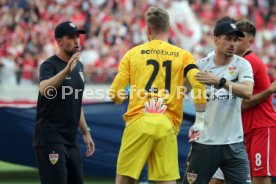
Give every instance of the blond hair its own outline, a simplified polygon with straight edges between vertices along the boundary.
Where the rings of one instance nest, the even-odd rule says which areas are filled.
[[[164,10],[160,8],[152,7],[150,7],[146,13],[146,23],[148,27],[152,28],[155,33],[159,33],[161,32],[165,33],[168,32],[170,24],[169,19],[169,14]]]

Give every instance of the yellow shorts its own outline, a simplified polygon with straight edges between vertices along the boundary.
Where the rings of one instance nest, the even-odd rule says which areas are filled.
[[[149,180],[160,181],[167,181],[179,179],[178,152],[177,140],[176,135],[173,128],[173,125],[169,118],[162,114],[151,114],[147,113],[133,122],[127,123],[124,132],[123,136],[120,150],[117,162],[117,174],[131,177],[137,179],[140,177],[140,174],[147,160],[148,162],[148,176]]]

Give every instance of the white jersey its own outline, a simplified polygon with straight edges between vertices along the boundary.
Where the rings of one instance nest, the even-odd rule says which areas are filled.
[[[203,134],[196,142],[203,144],[214,145],[219,145],[237,143],[243,141],[243,132],[241,114],[241,107],[242,99],[234,95],[225,89],[223,88],[219,89],[213,86],[206,85],[207,102],[206,106],[205,115],[204,130]],[[201,71],[207,71],[213,74],[231,81],[237,83],[239,83],[247,81],[254,82],[252,69],[250,63],[241,57],[234,55],[232,58],[230,63],[224,66],[219,66],[214,64],[214,54],[210,54],[201,60],[197,61],[197,65]]]

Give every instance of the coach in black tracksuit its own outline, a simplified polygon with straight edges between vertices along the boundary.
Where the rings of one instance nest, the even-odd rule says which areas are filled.
[[[69,183],[76,184],[83,184],[83,176],[82,159],[76,137],[78,126],[83,134],[84,141],[87,146],[86,156],[91,156],[95,150],[94,143],[90,134],[90,130],[85,120],[82,105],[82,98],[84,87],[83,66],[79,59],[80,56],[79,51],[79,34],[85,34],[85,30],[79,30],[74,23],[67,21],[59,24],[55,30],[55,36],[59,49],[57,54],[49,58],[40,66],[39,85],[39,93],[38,98],[36,122],[34,134],[34,146],[37,159],[40,177],[42,184],[65,184]]]

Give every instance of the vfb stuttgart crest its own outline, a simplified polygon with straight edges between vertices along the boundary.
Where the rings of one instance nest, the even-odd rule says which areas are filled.
[[[49,155],[49,159],[52,165],[55,165],[57,162],[59,158],[59,154],[55,153],[50,153]]]
[[[187,175],[187,180],[189,184],[193,184],[196,180],[197,178],[197,174],[188,172]]]
[[[236,70],[236,67],[234,66],[231,67],[231,66],[228,68],[229,72],[230,75],[234,75]]]

